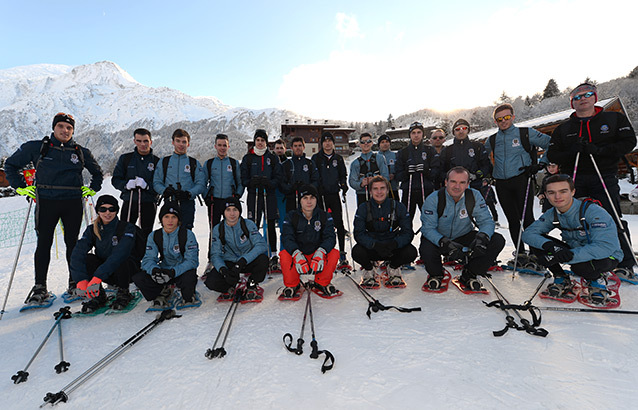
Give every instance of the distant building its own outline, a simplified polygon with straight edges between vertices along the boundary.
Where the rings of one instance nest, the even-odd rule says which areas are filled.
[[[4,169],[0,169],[0,187],[7,187],[10,185],[9,182],[6,177],[6,173],[5,173]]]
[[[344,157],[349,156],[352,152],[349,142],[350,136],[355,130],[352,128],[344,128],[334,124],[330,124],[326,121],[322,124],[318,124],[318,122],[309,120],[305,123],[299,123],[286,120],[285,124],[281,124],[281,133],[282,137],[286,143],[288,148],[290,148],[290,141],[295,137],[302,137],[305,142],[305,150],[306,156],[310,157],[316,153],[321,149],[320,144],[321,135],[324,130],[332,133],[335,139],[335,151]]]
[[[394,151],[398,151],[407,146],[410,142],[409,129],[409,125],[408,127],[398,128],[391,128],[386,130],[385,133],[390,137],[391,141],[391,145],[390,149]],[[432,131],[440,127],[436,126],[424,126],[424,141],[428,140]],[[377,138],[379,137],[377,136],[374,137]],[[376,145],[376,139],[375,140]]]

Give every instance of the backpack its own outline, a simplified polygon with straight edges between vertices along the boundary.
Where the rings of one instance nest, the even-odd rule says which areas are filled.
[[[537,147],[531,145],[529,138],[529,127],[520,127],[519,130],[521,143],[523,147],[529,154],[532,162],[532,165],[537,163]],[[497,133],[494,133],[488,137],[490,146],[493,154],[495,147],[495,140]]]
[[[225,252],[224,247],[226,246],[225,229],[225,224],[223,220],[222,220],[219,226],[219,233],[220,241],[222,245],[222,252]],[[248,239],[252,246],[252,242],[250,238],[250,232],[248,229],[244,218],[240,216],[239,219],[241,229],[243,233]]]
[[[558,213],[555,207],[554,208],[553,219],[552,223],[554,228],[558,229],[562,231],[584,231],[587,239],[587,243],[591,243],[589,235],[589,225],[585,219],[585,213],[589,206],[595,204],[602,207],[601,201],[588,197],[584,198],[579,198],[582,202],[579,211],[579,219],[580,227],[573,229],[567,228],[563,228],[560,224],[558,217]]]
[[[138,262],[140,262],[145,254],[146,246],[146,238],[141,228],[135,225],[134,240],[134,244],[133,248],[131,252],[131,256]],[[129,223],[123,220],[119,220],[116,229],[116,235],[119,241],[123,236],[128,224]]]
[[[40,150],[40,155],[34,167],[36,169],[41,161],[48,153],[49,149],[53,147],[50,136],[45,136],[42,140],[42,144]],[[83,151],[81,146],[76,143],[73,148],[76,151],[81,164],[82,168],[84,168],[85,162]],[[62,151],[69,148],[61,148]]]
[[[380,171],[377,162],[377,153],[373,153],[373,154],[370,158],[370,160],[366,161],[360,156],[358,159],[360,167],[359,173],[360,177],[364,177],[370,173],[373,175],[379,175]],[[370,167],[368,170],[368,162],[370,163]],[[364,171],[365,168],[365,173]]]
[[[197,162],[195,158],[188,156],[189,160],[190,170],[191,177],[193,182],[195,182],[195,176],[197,164]],[[162,159],[163,171],[163,182],[165,185],[167,173],[167,169],[171,156],[167,156]]]
[[[153,232],[153,239],[156,245],[159,249],[160,257],[160,263],[164,260],[163,235],[163,229],[161,228]],[[186,250],[187,234],[188,229],[178,226],[178,244],[181,255],[184,256]]]
[[[475,206],[476,200],[473,191],[467,189],[464,196],[465,198],[465,207],[471,222],[475,225],[477,225],[473,217],[473,210]],[[439,189],[437,194],[438,198],[437,210],[438,218],[441,218],[444,212],[446,204],[445,188]],[[469,191],[472,195],[466,195]]]
[[[398,220],[396,216],[396,200],[392,200],[392,206],[391,215],[389,219],[390,223],[390,232],[393,232],[395,229],[400,228]],[[371,201],[367,201],[366,204],[367,211],[366,220],[366,230],[370,232],[378,232],[374,229],[373,220],[371,209]],[[385,217],[381,217],[376,219],[378,221],[383,221]]]

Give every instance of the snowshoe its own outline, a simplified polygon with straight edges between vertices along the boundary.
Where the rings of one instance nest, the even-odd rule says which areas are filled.
[[[581,277],[581,291],[578,295],[577,300],[581,303],[592,308],[605,309],[612,309],[620,306],[620,298],[618,290],[620,286],[621,280],[611,271],[608,276],[599,279],[595,281],[588,281]]]
[[[343,274],[347,274],[353,271],[353,268],[349,263],[346,258],[345,253],[342,253],[338,264],[336,268],[336,270],[342,272]]]
[[[228,291],[224,293],[220,293],[220,294],[217,299],[217,302],[230,302],[234,300],[236,289],[233,287],[228,290]]]
[[[68,287],[67,289],[61,296],[64,302],[68,304],[82,299],[81,295],[77,294],[77,290],[76,283],[74,282],[70,282]]]
[[[388,288],[405,288],[406,284],[402,277],[398,268],[389,268],[387,272],[387,277],[384,282],[384,286]]]
[[[27,310],[36,309],[47,308],[51,306],[56,298],[56,295],[51,292],[48,292],[45,285],[36,284],[31,290],[25,301],[25,306],[21,307],[19,311],[23,312]]]
[[[179,300],[175,306],[176,309],[179,310],[189,308],[194,308],[198,307],[202,305],[202,300],[200,294],[196,291],[190,301],[186,301],[183,297],[179,299]]]
[[[497,272],[503,271],[504,270],[498,263],[488,268],[488,271],[492,272],[496,271]]]
[[[447,261],[443,263],[444,266],[448,266],[452,267],[453,270],[463,270],[464,268],[464,264],[458,262],[458,261],[453,260],[451,261]]]
[[[264,290],[256,284],[251,284],[249,283],[244,291],[244,292],[240,299],[242,304],[249,303],[258,303],[263,300],[263,296]]]
[[[299,285],[295,287],[286,287],[278,297],[278,300],[283,301],[296,301],[300,300],[302,295],[305,289]]]
[[[119,296],[121,298],[118,302],[118,293],[116,293],[114,298],[111,301],[109,309],[105,313],[105,315],[121,314],[129,312],[135,308],[139,303],[143,297],[140,291],[136,291],[132,292],[129,292],[131,298],[128,301],[124,306],[123,302],[125,301],[124,295]]]
[[[466,281],[462,276],[455,276],[452,280],[452,282],[462,293],[467,294],[489,294],[489,291],[483,287],[479,281],[475,278],[471,278]]]
[[[282,273],[280,264],[277,255],[273,256],[272,257],[269,262],[269,269],[268,269],[271,274],[280,274]]]
[[[638,277],[634,272],[632,268],[616,268],[613,272],[622,281],[636,285],[638,284]]]
[[[107,298],[106,293],[101,287],[97,296],[82,303],[81,314],[87,316],[92,316],[100,314],[104,312],[110,308],[107,305]]]
[[[364,270],[362,276],[360,283],[360,286],[365,289],[380,289],[380,282],[374,270]]]
[[[342,295],[344,293],[338,290],[337,290],[335,286],[331,283],[325,286],[320,285],[315,282],[310,282],[310,289],[319,296],[326,299],[331,299]]]
[[[543,299],[549,299],[559,301],[565,303],[572,303],[576,300],[581,289],[580,284],[568,277],[556,277],[553,283],[549,284],[544,291],[540,292],[539,297]]]
[[[173,309],[177,300],[177,292],[175,292],[171,286],[166,286],[161,292],[152,302],[151,307],[147,308],[146,312],[160,311],[169,310]]]
[[[442,293],[448,290],[448,287],[451,276],[448,272],[445,272],[443,277],[439,277],[429,276],[426,282],[423,284],[422,289],[425,292]]]

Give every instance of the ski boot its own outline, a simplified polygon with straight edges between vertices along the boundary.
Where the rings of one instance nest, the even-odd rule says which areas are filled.
[[[99,309],[106,306],[107,300],[106,293],[101,285],[97,296],[87,301],[82,303],[81,314],[90,314],[95,312]]]
[[[124,310],[134,298],[129,289],[125,288],[118,288],[116,291],[115,296],[112,301],[110,307],[114,310]]]
[[[404,281],[401,276],[399,268],[395,268],[389,267],[387,271],[388,277],[385,282],[385,286],[391,288],[402,288],[406,287],[406,283]]]
[[[363,272],[360,284],[361,287],[367,289],[378,289],[380,286],[380,284],[374,269],[369,270],[363,270]]]

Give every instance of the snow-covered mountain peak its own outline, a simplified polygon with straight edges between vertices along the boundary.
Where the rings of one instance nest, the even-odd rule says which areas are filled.
[[[74,67],[68,75],[68,79],[76,83],[99,85],[110,85],[124,88],[140,84],[134,78],[114,62],[106,61],[102,61],[96,63]]]

